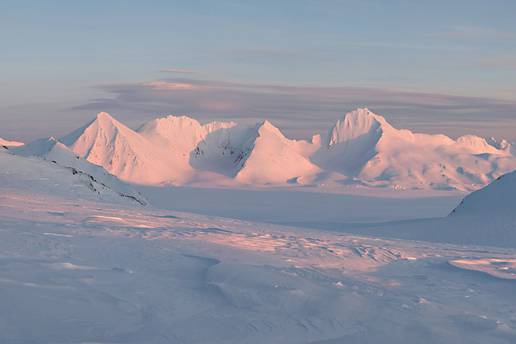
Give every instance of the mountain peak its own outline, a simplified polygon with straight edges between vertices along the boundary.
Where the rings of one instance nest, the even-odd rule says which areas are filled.
[[[113,137],[118,132],[130,132],[131,130],[118,121],[107,112],[99,112],[92,121],[80,128],[59,139],[58,140],[67,146],[72,146],[76,144],[78,139],[82,137],[82,141],[91,141],[102,132],[105,137]]]
[[[375,122],[381,125],[388,125],[388,124],[384,117],[374,113],[367,108],[359,108],[347,113],[344,117],[344,122],[350,127],[362,127],[369,126]]]
[[[305,182],[305,178],[310,177],[319,171],[319,168],[310,161],[306,148],[301,141],[290,140],[284,136],[280,129],[275,126],[267,119],[258,123],[251,131],[250,139],[242,146],[238,161],[240,169],[234,178],[239,182],[246,184],[280,184],[289,182],[289,181],[301,184]],[[304,140],[305,145],[310,144]]]
[[[112,120],[114,119],[109,113],[105,112],[100,112],[96,115],[96,119],[103,120]]]
[[[122,127],[120,126],[126,127],[107,112],[99,112],[96,116],[94,121],[89,125],[96,123],[101,127],[109,126]]]
[[[349,112],[346,114],[355,114],[363,116],[373,115],[377,115],[371,111],[366,107],[363,108],[359,107],[360,108],[356,108],[356,109]]]
[[[260,128],[264,128],[269,129],[276,128],[271,122],[267,120],[262,120],[264,121],[259,122],[258,127]]]
[[[137,131],[138,132],[143,135],[151,138],[156,134],[170,139],[187,134],[192,134],[196,136],[204,137],[208,133],[221,128],[229,128],[235,126],[236,122],[213,122],[202,124],[197,120],[185,115],[167,115],[150,121],[141,126]]]
[[[198,121],[197,120],[185,115],[178,115],[170,114],[165,116],[157,118],[156,119],[151,121],[150,123],[154,123],[157,125],[163,125],[168,123],[172,124],[191,125],[200,125]]]
[[[464,135],[456,139],[457,144],[475,153],[503,153],[503,149],[501,149],[492,144],[488,143],[486,139],[482,137],[474,135]]]
[[[344,115],[343,120],[339,120],[330,132],[328,144],[330,146],[343,142],[346,142],[366,135],[381,134],[379,131],[383,131],[385,129],[392,128],[385,119],[385,118],[372,112],[367,108],[358,108]]]
[[[139,128],[137,132],[148,140],[163,147],[169,147],[169,149],[176,151],[182,147],[194,147],[204,136],[203,126],[196,120],[187,116],[166,115],[166,116],[154,119],[146,123]]]
[[[264,121],[258,123],[257,128],[258,133],[261,134],[265,134],[263,133],[268,132],[276,134],[277,136],[284,137],[280,129],[273,125],[270,121],[266,120],[262,120]]]

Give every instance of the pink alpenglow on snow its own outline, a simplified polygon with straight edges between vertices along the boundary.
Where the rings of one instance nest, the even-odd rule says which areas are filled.
[[[0,146],[9,147],[16,147],[21,146],[25,143],[15,141],[11,141],[4,139],[0,137]]]
[[[499,176],[516,169],[516,160],[509,142],[468,135],[453,139],[447,136],[416,133],[406,129],[396,129],[385,118],[365,108],[360,108],[348,113],[331,128],[327,134],[315,135],[311,141],[288,139],[280,130],[267,120],[251,125],[244,125],[233,122],[214,122],[203,124],[187,116],[168,116],[155,119],[134,130],[121,123],[106,113],[99,113],[92,122],[59,140],[78,156],[105,169],[121,179],[135,184],[158,185],[250,186],[264,187],[283,186],[303,186],[317,189],[355,186],[403,189],[474,190],[487,184]]]

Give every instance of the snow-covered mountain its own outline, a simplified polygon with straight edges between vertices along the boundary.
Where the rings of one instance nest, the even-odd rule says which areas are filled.
[[[76,154],[92,163],[103,167],[109,172],[123,180],[143,184],[183,184],[191,181],[195,173],[189,162],[190,153],[196,146],[208,133],[223,127],[230,127],[233,123],[214,123],[203,125],[191,118],[170,116],[153,120],[134,131],[121,123],[106,113],[99,113],[95,119],[85,126],[60,139],[66,145]]]
[[[242,126],[232,122],[214,122],[202,125],[194,119],[184,116],[168,116],[150,121],[135,131],[127,127],[106,113],[99,113],[94,121],[59,140],[66,145],[76,154],[92,163],[103,167],[109,172],[126,181],[144,184],[174,184],[179,185],[203,179],[223,180],[232,184],[282,184],[291,181],[301,182],[301,178],[306,178],[316,173],[320,169],[309,161],[308,155],[311,151],[309,142],[286,139],[280,130],[267,121],[252,126]]]
[[[383,117],[365,108],[349,112],[331,128],[326,135],[315,135],[311,141],[289,139],[268,120],[252,125],[244,125],[231,122],[215,122],[204,124],[185,116],[167,116],[150,121],[136,130],[129,128],[106,113],[99,113],[93,121],[59,140],[78,156],[104,169],[123,180],[138,184],[159,185],[167,184],[180,185],[190,184],[217,185],[306,185],[314,187],[342,187],[350,184],[401,189],[442,189],[475,190],[487,184],[501,175],[516,169],[516,158],[513,147],[509,142],[469,135],[453,139],[444,135],[423,134],[395,128]]]
[[[123,180],[147,184],[157,184],[170,177],[179,177],[182,171],[170,161],[165,151],[159,145],[154,145],[145,138],[116,120],[107,113],[99,113],[93,121],[59,140],[68,147],[76,154],[94,164],[104,167],[107,171]]]
[[[37,159],[28,160],[24,158],[37,158],[42,159],[37,167],[38,173],[35,172],[35,178],[38,177],[42,180],[49,180],[62,183],[64,182],[57,176],[65,174],[67,179],[76,179],[102,198],[115,199],[119,198],[144,205],[147,203],[144,197],[127,184],[121,181],[116,177],[108,173],[101,167],[91,163],[77,156],[66,146],[51,136],[50,138],[36,140],[23,146],[11,148],[9,152],[17,156],[18,159],[9,158],[3,155],[3,160],[10,160],[13,168],[33,165],[37,165]],[[62,171],[57,172],[55,176],[49,177],[46,175],[47,169],[51,175],[51,171],[54,167],[49,168],[44,166],[50,163],[60,167]],[[31,173],[28,167],[25,173]],[[68,177],[72,174],[73,178]]]
[[[15,147],[22,146],[23,144],[22,142],[12,141],[4,139],[0,137],[0,146],[7,147]]]
[[[253,133],[247,142],[242,154],[242,166],[235,178],[238,182],[246,184],[279,184],[287,182],[305,184],[305,179],[312,177],[320,169],[310,161],[308,156],[309,148],[308,143],[303,141],[289,140],[282,134],[280,130],[267,121],[264,122],[257,125]]]
[[[474,190],[488,183],[497,177],[516,168],[516,159],[506,148],[500,149],[489,143],[483,138],[471,135],[463,136],[455,140],[443,135],[433,135],[416,133],[403,129],[396,129],[387,122],[384,117],[375,114],[367,109],[358,109],[349,113],[331,129],[326,142],[326,146],[317,152],[315,159],[324,170],[337,172],[348,178],[373,186],[388,186],[400,188],[420,188]]]
[[[209,135],[199,144],[191,157],[192,165],[205,170],[210,170],[221,173],[229,177],[233,177],[239,184],[280,184],[288,182],[303,183],[300,179],[312,176],[320,170],[309,160],[310,144],[305,141],[290,140],[285,137],[280,130],[266,120],[254,126],[236,126],[224,128]]]
[[[159,118],[150,121],[139,128],[137,132],[154,144],[159,146],[163,146],[173,153],[180,154],[184,152],[190,153],[201,141],[205,139],[207,135],[218,130],[234,127],[237,124],[233,122],[213,122],[202,125],[195,119],[185,116],[174,116],[171,115]]]
[[[184,116],[174,116],[170,115],[152,120],[140,127],[136,132],[153,145],[153,149],[160,152],[159,154],[166,158],[167,165],[171,167],[173,171],[169,171],[163,174],[160,183],[184,184],[190,182],[196,178],[198,174],[194,169],[190,162],[190,158],[192,153],[200,143],[209,135],[232,127],[237,124],[233,122],[213,122],[202,125],[195,119]]]

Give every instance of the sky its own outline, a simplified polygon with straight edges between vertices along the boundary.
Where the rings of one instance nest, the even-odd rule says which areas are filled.
[[[83,124],[101,111],[107,111],[129,126],[136,127],[148,120],[166,114],[187,114],[204,122],[223,119],[251,122],[267,117],[290,137],[307,137],[315,132],[324,131],[347,112],[360,106],[384,115],[393,125],[421,132],[444,133],[454,137],[469,133],[516,140],[516,0],[458,0],[452,1],[364,0],[200,1],[99,1],[1,0],[0,8],[0,137],[25,141],[46,136],[60,136]]]

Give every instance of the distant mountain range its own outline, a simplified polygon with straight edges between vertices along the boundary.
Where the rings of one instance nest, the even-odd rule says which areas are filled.
[[[513,146],[508,142],[468,135],[455,140],[446,136],[414,133],[409,130],[394,128],[382,117],[365,108],[360,108],[348,113],[331,128],[326,135],[314,135],[310,141],[289,139],[267,120],[253,125],[243,125],[232,122],[214,122],[202,125],[197,120],[184,116],[168,116],[150,121],[136,130],[130,129],[106,113],[99,113],[92,122],[55,141],[52,149],[48,149],[48,139],[11,149],[15,153],[46,158],[57,143],[61,149],[102,168],[126,182],[151,185],[266,186],[279,186],[296,185],[329,188],[350,185],[404,189],[452,189],[468,191],[478,189],[500,176],[516,169],[516,158]]]

